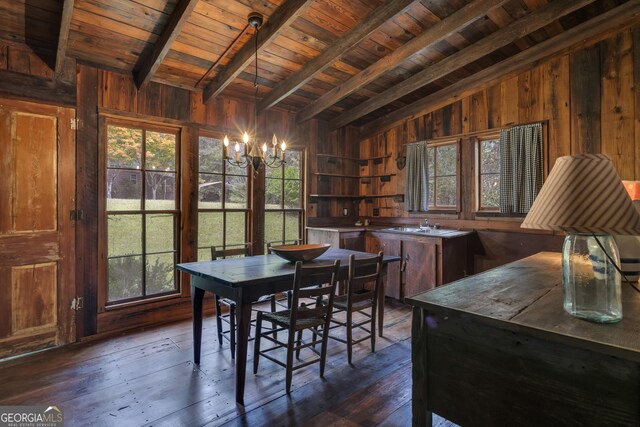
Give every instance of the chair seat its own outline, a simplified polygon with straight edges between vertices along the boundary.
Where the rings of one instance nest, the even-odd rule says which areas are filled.
[[[271,299],[276,297],[273,295],[267,295],[262,297],[261,297],[256,301],[255,301],[250,304],[257,304],[268,301],[271,301]],[[227,298],[223,298],[221,297],[219,301],[220,303],[230,307],[231,305],[235,306],[236,305],[235,301],[232,300]]]
[[[346,311],[348,308],[347,297],[345,294],[340,296],[336,296],[334,300],[334,308],[337,309]],[[362,301],[356,302],[353,305],[353,309],[357,311],[363,310],[372,306],[371,300],[366,300]]]
[[[284,311],[272,312],[262,312],[263,319],[267,321],[274,322],[282,326],[286,327],[290,327],[290,320],[291,310],[282,310]],[[296,322],[296,330],[300,330],[314,327],[323,325],[326,321],[321,317],[311,317],[313,318],[299,319]]]

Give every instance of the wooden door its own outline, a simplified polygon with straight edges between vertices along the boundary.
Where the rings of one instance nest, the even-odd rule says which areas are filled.
[[[436,279],[437,275],[436,268],[436,244],[412,240],[405,240],[402,244],[402,259],[405,264],[404,279],[404,288],[403,297],[409,297],[427,290],[432,289],[436,286]]]
[[[75,136],[70,124],[75,112],[70,109],[0,99],[0,211],[0,358],[70,342],[75,339],[75,317],[70,305],[75,292],[74,269],[75,247],[75,229],[70,217],[75,201]]]

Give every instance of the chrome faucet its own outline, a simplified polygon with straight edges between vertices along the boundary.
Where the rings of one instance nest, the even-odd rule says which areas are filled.
[[[428,218],[425,218],[423,224],[420,225],[420,227],[427,228],[427,229],[430,228],[430,224],[429,223]]]

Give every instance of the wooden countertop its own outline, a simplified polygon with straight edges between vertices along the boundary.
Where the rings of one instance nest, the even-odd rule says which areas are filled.
[[[351,226],[321,227],[305,227],[309,230],[336,232],[363,232],[367,231],[372,232],[382,232],[392,234],[408,235],[416,237],[437,238],[446,239],[451,238],[455,238],[471,234],[474,231],[462,230],[440,229],[425,233],[399,230],[392,230],[393,226],[379,226],[372,225],[368,226]]]

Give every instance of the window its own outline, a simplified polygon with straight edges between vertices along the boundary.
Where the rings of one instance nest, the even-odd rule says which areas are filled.
[[[428,145],[427,152],[429,180],[429,208],[435,210],[439,209],[448,210],[456,209],[458,205],[458,180],[457,176],[458,170],[457,145],[457,141],[449,141]]]
[[[302,234],[303,212],[303,177],[302,151],[294,150],[288,150],[286,154],[286,163],[278,168],[266,168],[265,195],[265,240],[279,242],[284,241],[288,242],[301,238]]]
[[[490,137],[485,137],[477,139],[477,158],[478,162],[477,169],[478,173],[477,182],[477,188],[478,198],[477,202],[478,210],[483,211],[498,211],[500,206],[500,147],[498,135]]]
[[[178,168],[178,134],[176,130],[157,129],[108,123],[106,149],[106,205],[107,305],[178,292],[175,266],[178,256],[179,195],[177,185],[179,181]]]
[[[222,140],[209,136],[200,136],[199,141],[199,165],[198,228],[198,260],[202,261],[211,259],[210,247],[215,245],[217,249],[224,249],[238,247],[247,242],[247,226],[249,222],[248,189],[249,184],[248,169],[231,165],[223,159],[223,144]],[[241,143],[242,151],[245,146]]]

